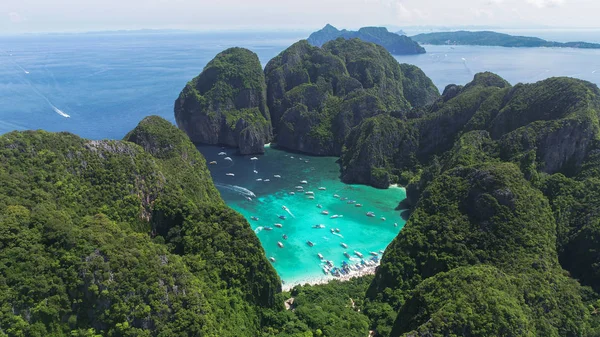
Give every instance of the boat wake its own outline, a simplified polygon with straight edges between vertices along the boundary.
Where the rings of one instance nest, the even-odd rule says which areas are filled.
[[[257,234],[263,230],[263,228],[264,227],[260,226],[258,227],[254,230],[255,234]]]
[[[337,236],[341,238],[344,238],[343,235],[342,235],[338,233],[335,232],[333,233],[332,234]]]
[[[246,197],[256,198],[256,195],[250,190],[246,188],[235,185],[234,185],[215,183],[216,188],[222,188],[239,194]]]

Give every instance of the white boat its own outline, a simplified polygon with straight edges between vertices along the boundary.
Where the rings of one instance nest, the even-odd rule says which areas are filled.
[[[225,152],[221,152],[217,155],[222,156],[227,154]]]
[[[270,182],[270,179],[265,179],[262,181],[266,182]]]
[[[331,228],[330,230],[332,234],[335,233],[335,229]]]
[[[257,170],[253,170],[253,171],[256,175],[258,172]]]
[[[275,262],[275,258],[274,257],[270,257],[269,259],[271,262]]]
[[[309,198],[307,199],[314,200],[315,198],[315,197],[311,195],[307,197]]]
[[[355,203],[355,207],[362,207],[362,204],[357,203],[356,205]]]
[[[217,163],[217,161],[212,161],[208,164],[212,165],[216,165]]]
[[[284,246],[282,242],[277,242],[277,245],[281,248],[285,247]]]
[[[340,196],[336,194],[334,194],[333,197],[336,198],[340,198]]]
[[[324,187],[320,187],[317,189],[322,190],[326,190],[326,188]]]
[[[370,211],[365,214],[369,217],[375,217],[375,216],[374,212]]]
[[[249,159],[253,161],[258,160],[258,158],[257,157],[253,157]]]
[[[232,177],[236,175],[233,173],[226,173],[226,176],[232,176]]]
[[[378,253],[376,252],[370,252],[370,254],[374,256],[378,256]]]
[[[289,191],[289,195],[295,195],[295,192],[291,191],[290,193]]]
[[[361,252],[355,251],[354,250],[354,254],[361,258],[363,258],[363,254],[359,253]]]
[[[306,194],[304,195],[314,195],[314,192],[310,191],[308,191],[304,193]]]
[[[255,216],[251,216],[251,219],[255,221],[258,221],[259,219],[259,218]]]
[[[321,224],[316,224],[318,225],[314,225],[313,228],[321,229],[326,227],[324,226],[326,225]]]
[[[307,245],[311,247],[315,246],[314,245],[314,243],[310,241],[307,241]]]
[[[346,252],[343,253],[346,258],[350,259],[352,257]]]
[[[339,217],[339,215],[333,215],[329,218],[332,219],[334,219]]]
[[[347,244],[343,243],[341,243],[341,246],[344,248],[348,248]]]
[[[299,158],[299,160],[303,160],[303,158]]]
[[[351,200],[347,201],[347,204],[353,204],[356,202],[354,200]]]
[[[301,184],[305,184],[309,183],[305,180],[300,181]]]
[[[305,188],[302,186],[296,186],[295,188],[300,190],[301,189]]]
[[[322,254],[320,253],[317,254],[320,259],[323,260],[324,258]]]
[[[316,204],[317,208],[322,208],[322,205],[318,204],[317,205]]]
[[[335,228],[335,231],[338,233],[340,233],[340,229],[339,228]]]
[[[387,219],[384,217],[379,218],[383,221],[384,221]]]
[[[396,223],[394,223],[394,227],[397,227],[399,225]]]
[[[229,157],[225,157],[224,160],[231,161],[233,160]]]
[[[329,211],[325,210],[320,213],[324,215],[329,215]]]
[[[281,176],[279,175],[274,175],[275,178],[281,178]]]
[[[292,159],[294,159],[294,157],[292,156],[289,157]]]
[[[275,223],[274,226],[278,228],[282,228],[283,226],[283,225],[279,223]]]
[[[261,178],[257,178],[259,179],[257,179],[255,180],[259,182],[263,180]]]

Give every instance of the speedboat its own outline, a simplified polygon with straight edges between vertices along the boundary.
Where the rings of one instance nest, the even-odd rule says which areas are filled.
[[[340,233],[340,229],[339,228],[335,228],[335,231],[338,233]]]
[[[375,217],[375,216],[374,212],[370,211],[365,214],[369,217]]]
[[[310,191],[308,191],[304,193],[306,194],[304,195],[314,195],[314,192]]]
[[[322,205],[318,204],[317,205],[316,204],[317,208],[322,208]]]
[[[233,173],[226,173],[226,176],[232,176],[232,177],[236,175]]]
[[[278,219],[279,218],[283,220],[287,219],[286,218],[286,216],[282,215],[278,215]]]
[[[350,200],[346,202],[348,203],[346,204],[353,204],[357,201],[352,200]]]
[[[376,252],[370,252],[370,254],[374,256],[378,256],[378,253]]]
[[[314,243],[310,241],[307,241],[307,245],[311,247],[315,246],[314,245]]]
[[[277,242],[278,247],[283,248],[284,246],[282,242]]]
[[[285,234],[283,234],[282,237],[284,240],[287,240],[288,236]]]
[[[257,170],[253,170],[253,171],[256,175],[258,172]]]
[[[341,243],[341,246],[344,248],[348,248],[348,245],[344,243]]]
[[[296,186],[295,188],[300,190],[301,189],[305,188],[302,186]]]
[[[329,268],[328,270],[327,266],[323,266],[322,269],[325,275],[326,273],[326,275],[329,274]]]
[[[333,197],[336,198],[340,198],[340,196],[336,194],[334,194]]]
[[[227,154],[225,152],[221,152],[217,155],[222,156]]]
[[[291,191],[290,193],[289,191],[289,195],[295,195],[295,192]]]
[[[322,190],[326,190],[326,188],[324,187],[320,187],[317,189]]]
[[[322,254],[320,253],[317,254],[320,259],[323,260],[324,258]]]
[[[283,225],[279,223],[275,223],[274,226],[278,228],[282,228],[283,226]]]
[[[314,196],[310,195],[308,197],[309,200],[313,200],[316,198]]]
[[[281,176],[279,175],[274,175],[275,178],[281,178]]]
[[[347,197],[344,197],[340,198],[340,200],[344,201],[348,199]]]
[[[251,201],[252,201],[252,198],[250,197],[246,197],[246,200]]]
[[[399,225],[396,223],[394,223],[394,227],[397,227]]]
[[[384,221],[387,219],[384,217],[379,218],[383,221]]]
[[[362,207],[362,204],[357,203],[356,205],[355,203],[355,207]]]
[[[305,184],[309,183],[305,180],[300,181],[301,184]]]
[[[255,180],[259,182],[263,180],[261,178],[257,178],[259,179],[257,179]]]
[[[269,259],[271,262],[275,262],[275,258],[274,257],[270,257]]]
[[[336,230],[332,228],[330,229],[331,233],[334,233],[335,231]]]
[[[258,158],[257,157],[253,157],[249,159],[253,161],[258,160]]]
[[[324,210],[320,213],[324,215],[329,215],[329,211],[325,210]]]
[[[274,228],[267,226],[263,227],[264,230],[270,231]]]
[[[294,157],[292,156],[289,157],[292,159],[294,159]]]
[[[259,219],[259,218],[255,216],[251,216],[251,219],[255,221],[258,221]]]
[[[382,254],[385,252],[382,250],[380,250],[379,253]]]
[[[229,157],[225,157],[224,160],[231,161],[233,160]]]
[[[346,252],[343,253],[346,258],[350,259],[352,257]]]
[[[216,161],[212,161],[208,164],[215,165],[218,163]]]
[[[324,226],[326,225],[321,224],[316,224],[318,225],[314,225],[313,228],[321,229],[326,227]]]
[[[339,215],[334,215],[330,217],[330,219],[334,219],[339,217]]]
[[[354,254],[358,256],[359,258],[363,258],[363,256],[360,252],[356,251],[354,251]]]
[[[264,179],[264,182],[270,182],[270,179]]]

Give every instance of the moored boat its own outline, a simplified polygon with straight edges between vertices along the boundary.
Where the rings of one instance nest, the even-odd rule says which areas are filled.
[[[339,215],[333,215],[329,218],[332,219],[334,219],[339,217]]]
[[[370,254],[374,256],[378,256],[378,253],[376,252],[370,252]]]
[[[259,218],[255,216],[251,216],[251,219],[255,221],[258,221],[259,219]]]
[[[274,257],[270,257],[269,259],[271,262],[275,262],[276,261]]]
[[[278,241],[277,243],[278,247],[283,248],[284,247],[283,243]]]
[[[282,215],[278,215],[278,219],[279,218],[283,220],[287,219],[286,218],[286,216]]]
[[[361,252],[355,251],[354,250],[354,254],[358,256],[359,258],[363,258],[363,254],[359,253]]]
[[[284,240],[287,240],[288,236],[285,234],[283,234],[282,237]]]
[[[383,221],[384,221],[387,219],[384,217],[379,218]]]
[[[333,197],[336,198],[340,198],[340,196],[336,194],[334,194]]]
[[[218,163],[216,161],[212,161],[208,164],[215,165]]]
[[[348,245],[344,243],[341,243],[341,246],[344,248],[348,248]]]
[[[355,203],[355,207],[362,207],[362,204],[357,203],[356,205]]]
[[[321,224],[316,224],[318,225],[314,225],[313,228],[321,229],[326,227],[324,226],[326,225]]]
[[[263,229],[269,231],[273,230],[273,228],[268,226],[264,226],[266,227],[263,227]]]
[[[232,161],[232,158],[228,157],[225,157],[224,160],[231,161]]]
[[[278,228],[282,228],[283,226],[283,225],[279,223],[275,223],[274,226]]]
[[[346,258],[350,259],[352,257],[346,252],[343,253]]]
[[[300,181],[301,184],[307,184],[309,183],[305,180]]]
[[[325,210],[320,213],[324,215],[329,215],[329,211]]]
[[[322,190],[326,190],[326,188],[324,187],[320,187],[317,189]]]
[[[281,178],[281,176],[279,175],[274,175],[275,178]]]
[[[307,241],[307,245],[311,247],[315,246],[314,245],[314,243],[310,241]]]
[[[371,217],[375,217],[375,213],[371,211],[370,211],[366,213],[366,216]]]
[[[232,176],[232,177],[236,175],[233,173],[226,173],[226,176]]]
[[[314,192],[310,191],[308,191],[304,193],[306,194],[304,195],[314,195]]]
[[[315,206],[318,208],[322,208],[322,205],[318,204]]]
[[[320,253],[318,253],[317,255],[322,261],[324,259],[323,255]]]
[[[222,156],[227,154],[225,152],[221,152],[217,155]]]

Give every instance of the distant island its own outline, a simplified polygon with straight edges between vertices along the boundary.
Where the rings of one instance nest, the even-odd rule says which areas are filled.
[[[419,34],[411,37],[413,40],[423,44],[442,45],[446,44],[463,45],[491,46],[512,47],[561,47],[589,49],[596,49],[600,48],[600,44],[584,42],[568,42],[564,43],[549,41],[539,38],[534,37],[514,36],[507,34],[490,31],[457,31],[455,32],[443,32]]]
[[[361,28],[357,31],[339,30],[328,23],[324,28],[311,34],[308,39],[309,43],[314,46],[320,47],[329,41],[342,37],[346,39],[357,38],[367,42],[371,42],[382,46],[393,55],[403,55],[422,54],[426,52],[424,48],[407,36],[390,32],[384,27],[365,27]]]

